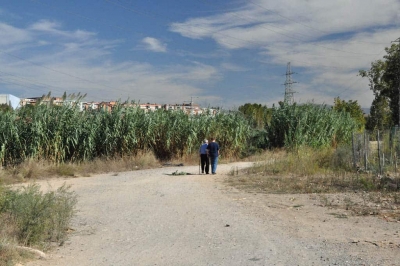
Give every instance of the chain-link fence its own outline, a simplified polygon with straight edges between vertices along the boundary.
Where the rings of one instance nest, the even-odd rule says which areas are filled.
[[[390,130],[359,133],[353,133],[352,146],[353,166],[358,170],[372,172],[378,174],[393,173],[397,174],[400,170],[398,168],[400,161],[399,162],[400,150],[400,131],[397,127]]]

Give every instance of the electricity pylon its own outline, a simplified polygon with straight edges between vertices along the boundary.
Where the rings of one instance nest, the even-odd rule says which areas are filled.
[[[293,81],[291,77],[292,74],[294,74],[294,72],[291,72],[290,62],[287,63],[286,79],[285,84],[284,82],[285,88],[284,103],[289,104],[293,104],[294,102],[294,96],[295,90],[294,92],[291,85],[298,82]]]

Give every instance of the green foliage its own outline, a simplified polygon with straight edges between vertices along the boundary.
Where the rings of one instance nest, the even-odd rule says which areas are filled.
[[[366,129],[371,131],[384,130],[392,127],[393,123],[392,118],[392,112],[390,108],[389,99],[388,97],[382,96],[376,96],[372,103],[369,116],[366,125]]]
[[[334,104],[333,109],[336,111],[341,112],[345,112],[349,113],[352,118],[357,122],[358,129],[359,131],[363,131],[366,122],[363,111],[362,110],[360,105],[355,101],[350,100],[347,102],[344,100],[342,100],[338,97],[334,99]]]
[[[388,125],[389,126],[399,124],[399,94],[400,80],[399,76],[400,66],[400,48],[399,44],[392,44],[391,47],[385,48],[387,54],[381,59],[371,63],[371,67],[368,71],[364,70],[359,71],[360,76],[368,78],[370,88],[373,92],[375,96],[375,101],[372,103],[371,110],[374,106],[377,117],[382,116],[391,115],[391,123],[384,123],[384,126]],[[369,123],[369,129],[381,128],[382,124],[379,124],[379,118],[373,118]],[[386,99],[389,106],[390,112],[387,112],[386,105],[382,102]]]
[[[353,163],[353,158],[352,149],[351,145],[339,145],[332,154],[331,159],[331,168],[337,170],[341,170],[350,171],[354,170]]]
[[[66,229],[74,214],[75,207],[77,200],[76,196],[73,192],[69,191],[69,187],[64,185],[55,191],[51,191],[46,193],[41,192],[39,185],[30,185],[19,190],[3,189],[0,193],[0,217],[4,219],[6,223],[14,225],[18,242],[24,245],[35,245],[44,246],[51,241],[62,242],[66,236]]]
[[[255,104],[247,104],[240,108],[243,112],[220,112],[214,115],[207,113],[192,116],[180,111],[172,111],[158,110],[154,112],[146,112],[138,107],[127,107],[119,103],[109,112],[98,110],[81,111],[74,105],[55,106],[50,104],[40,104],[35,106],[26,106],[13,112],[0,112],[0,161],[3,166],[15,165],[30,160],[38,161],[45,160],[58,165],[104,158],[109,159],[134,156],[142,152],[152,151],[158,160],[169,160],[198,152],[199,143],[205,138],[216,137],[224,157],[234,157],[245,156],[269,147],[284,147],[295,148],[300,146],[323,147],[348,141],[357,125],[347,112],[337,112],[322,106],[308,104],[299,106],[282,104],[277,109]],[[345,104],[357,106],[356,101]]]
[[[244,115],[249,121],[251,125],[255,128],[260,129],[265,128],[265,127],[269,122],[271,118],[273,108],[267,108],[267,106],[259,104],[253,103],[255,104],[246,103],[238,108],[239,111],[244,114]]]
[[[125,107],[119,104],[110,112],[89,110],[82,112],[74,106],[57,106],[41,104],[36,106],[24,107],[14,112],[0,113],[0,160],[3,165],[13,165],[18,164],[29,159],[50,161],[57,164],[69,162],[78,162],[90,160],[97,158],[112,158],[135,155],[139,152],[152,150],[158,159],[167,160],[196,152],[201,139],[208,138],[212,135],[216,137],[222,149],[225,156],[239,156],[246,145],[251,132],[247,120],[237,112],[221,113],[215,115],[207,114],[192,116],[179,112],[161,110],[147,113],[137,107]]]
[[[273,112],[270,126],[268,128],[268,138],[272,147],[287,147],[293,149],[297,149],[303,146],[307,146],[316,148],[321,147],[327,147],[351,141],[352,133],[356,130],[357,126],[356,122],[352,119],[348,113],[344,112],[337,112],[325,106],[320,106],[312,104],[296,105],[281,104],[278,108],[275,108]]]
[[[359,180],[360,185],[362,188],[363,189],[367,191],[371,191],[376,189],[376,186],[371,178],[365,177],[361,177]]]
[[[11,107],[7,104],[0,104],[0,112],[11,112],[13,111],[12,107]]]

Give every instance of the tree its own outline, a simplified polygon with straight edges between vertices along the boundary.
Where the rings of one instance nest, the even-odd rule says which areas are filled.
[[[244,114],[245,117],[249,120],[251,125],[255,128],[259,128],[259,129],[263,128],[267,125],[271,118],[272,113],[272,109],[269,108],[265,105],[258,104],[254,103],[255,104],[246,103],[238,108],[239,111]]]
[[[347,102],[344,100],[342,100],[338,97],[334,99],[334,104],[333,109],[339,112],[345,112],[349,113],[352,118],[356,121],[358,126],[358,130],[361,131],[365,128],[366,121],[361,106],[355,101],[350,100]]]
[[[392,120],[392,116],[389,104],[389,100],[387,97],[383,96],[379,96],[374,99],[371,106],[370,113],[369,117],[368,117],[366,125],[366,129],[371,130],[383,130],[389,128],[393,125]]]
[[[383,123],[373,118],[369,123],[368,127],[377,128],[383,126],[398,125],[400,122],[399,104],[400,86],[400,45],[396,44],[392,44],[391,47],[385,48],[387,54],[381,59],[371,63],[371,67],[369,71],[363,70],[359,71],[360,76],[365,77],[369,79],[369,85],[375,96],[373,103],[380,106],[371,106],[371,109],[375,109],[380,116],[386,116],[380,112],[387,111],[387,108],[381,108],[385,105],[384,103],[386,100],[389,107],[391,123]],[[380,125],[376,124],[369,124],[372,123],[380,123]]]

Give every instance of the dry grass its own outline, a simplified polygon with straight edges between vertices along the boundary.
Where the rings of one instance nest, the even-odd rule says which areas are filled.
[[[256,163],[253,167],[241,170],[232,169],[230,173],[230,177],[226,179],[226,183],[240,189],[253,193],[271,193],[282,194],[315,193],[320,194],[320,200],[322,205],[350,210],[357,215],[382,215],[383,217],[400,220],[400,193],[398,187],[400,184],[400,177],[390,178],[390,183],[382,182],[388,178],[379,179],[367,174],[361,174],[353,172],[347,172],[343,170],[337,170],[337,160],[331,159],[337,156],[334,152],[328,150],[316,151],[306,149],[305,151],[293,153],[286,153],[280,152],[263,154],[260,158],[264,157],[263,162]]]
[[[0,265],[14,266],[18,263],[24,262],[29,260],[33,258],[33,254],[25,250],[17,249],[18,244],[15,240],[17,237],[17,229],[15,225],[6,221],[4,216],[0,215],[0,226],[1,224],[0,231]]]
[[[0,235],[0,265],[9,266],[13,266],[19,263],[27,261],[33,258],[33,254],[32,253],[25,250],[18,249],[16,248],[17,244],[5,237]]]
[[[74,164],[70,163],[64,164],[53,164],[43,161],[37,161],[29,160],[15,167],[11,167],[7,169],[0,170],[0,182],[7,184],[21,182],[33,179],[42,179],[54,177],[71,177],[88,176],[95,174],[113,172],[119,172],[160,167],[160,163],[151,152],[141,152],[135,156],[129,157],[107,159],[107,158],[92,160],[94,161],[85,162]]]
[[[29,180],[43,179],[55,177],[69,177],[90,176],[96,174],[115,172],[115,173],[127,171],[156,168],[161,166],[166,163],[171,164],[198,165],[200,157],[197,153],[186,155],[180,158],[174,158],[169,161],[159,161],[150,150],[145,152],[140,152],[135,156],[115,158],[104,158],[78,163],[55,164],[44,161],[39,161],[29,160],[17,166],[4,169],[0,169],[0,182],[7,184],[23,182]],[[220,158],[220,163],[228,163],[236,161],[236,159],[232,157],[226,157],[222,154]],[[260,155],[248,158],[248,160],[260,161],[261,159]],[[282,153],[281,151],[276,154]]]

